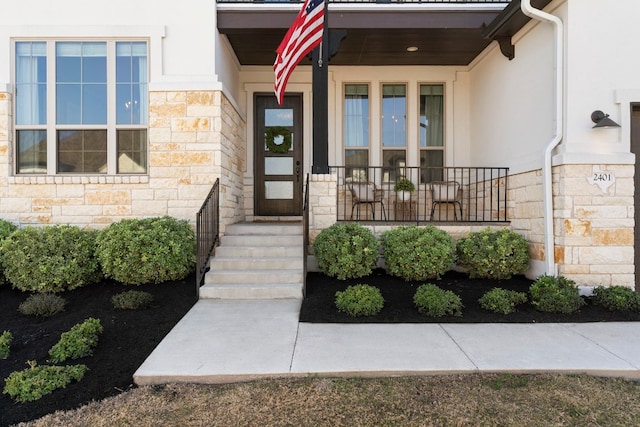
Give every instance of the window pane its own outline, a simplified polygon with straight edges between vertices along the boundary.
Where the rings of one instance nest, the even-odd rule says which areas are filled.
[[[148,76],[147,65],[147,50],[145,42],[120,42],[116,44],[116,116],[117,124],[146,124],[148,114],[147,91]]]
[[[58,42],[56,46],[56,90],[57,124],[107,124],[107,71],[106,42]]]
[[[407,176],[405,169],[406,167],[406,154],[405,150],[383,150],[383,182],[391,182],[396,181],[399,176]]]
[[[345,133],[344,136],[344,143],[345,147],[367,147],[369,144],[369,110],[368,89],[368,85],[345,85],[344,118]]]
[[[443,179],[444,152],[441,150],[421,150],[420,152],[421,182],[425,183],[433,181],[439,181]]]
[[[382,143],[383,147],[402,147],[406,146],[406,89],[405,85],[383,85],[382,114]]]
[[[368,179],[367,175],[368,165],[368,150],[345,150],[345,164],[346,168],[345,177],[347,181],[367,181]]]
[[[59,124],[81,124],[81,86],[77,84],[58,84],[56,92],[56,122]]]
[[[117,130],[118,148],[118,160],[117,173],[145,173],[147,165],[147,130]]]
[[[82,104],[82,124],[107,124],[107,89],[106,85],[89,84],[87,85],[83,85]]]
[[[58,131],[58,139],[57,143],[58,155],[58,162],[57,171],[71,173],[106,173],[107,149],[107,130],[65,130],[63,131]]]
[[[46,130],[20,130],[16,132],[17,142],[17,173],[47,173],[47,158],[46,151],[47,147],[46,134]]]
[[[46,124],[46,42],[20,42],[16,44],[16,124],[21,125],[37,125]]]
[[[432,147],[443,146],[443,85],[420,85],[420,147]]]

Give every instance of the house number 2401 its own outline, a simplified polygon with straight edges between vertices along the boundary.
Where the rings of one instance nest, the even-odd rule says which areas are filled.
[[[612,171],[601,170],[599,166],[594,166],[592,173],[587,179],[590,184],[595,184],[600,188],[603,193],[607,193],[608,188],[614,184],[616,180],[615,175]]]
[[[593,182],[609,182],[613,180],[612,174],[610,173],[594,172],[592,178]]]

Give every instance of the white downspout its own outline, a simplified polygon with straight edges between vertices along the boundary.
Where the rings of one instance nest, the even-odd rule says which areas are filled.
[[[545,248],[545,269],[547,275],[557,276],[557,266],[555,262],[554,231],[553,202],[552,177],[552,152],[561,142],[563,138],[563,129],[564,59],[564,51],[563,46],[564,42],[563,23],[558,17],[542,11],[531,6],[530,0],[521,0],[521,10],[527,16],[542,22],[554,24],[556,81],[555,85],[555,131],[553,139],[548,144],[544,152],[543,169],[543,193]]]

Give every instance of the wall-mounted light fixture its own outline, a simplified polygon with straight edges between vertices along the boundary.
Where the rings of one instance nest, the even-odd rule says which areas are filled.
[[[591,115],[591,119],[595,124],[592,128],[604,128],[619,127],[621,126],[608,117],[610,116],[599,110],[595,110]]]

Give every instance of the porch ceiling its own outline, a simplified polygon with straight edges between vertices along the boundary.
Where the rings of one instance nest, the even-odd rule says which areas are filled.
[[[328,20],[330,30],[346,30],[346,36],[342,41],[337,53],[329,62],[333,65],[467,65],[496,38],[509,37],[519,30],[528,20],[519,10],[520,1],[511,2],[504,10],[493,8],[457,9],[443,10],[417,7],[413,4],[407,3],[391,6],[370,4],[344,10],[334,9],[330,6]],[[272,65],[275,59],[275,51],[289,26],[294,20],[300,5],[294,4],[285,9],[262,3],[241,7],[218,3],[217,29],[226,36],[242,65]],[[534,7],[544,7],[551,0],[533,0]],[[414,52],[406,52],[408,46],[415,46],[419,49]]]

